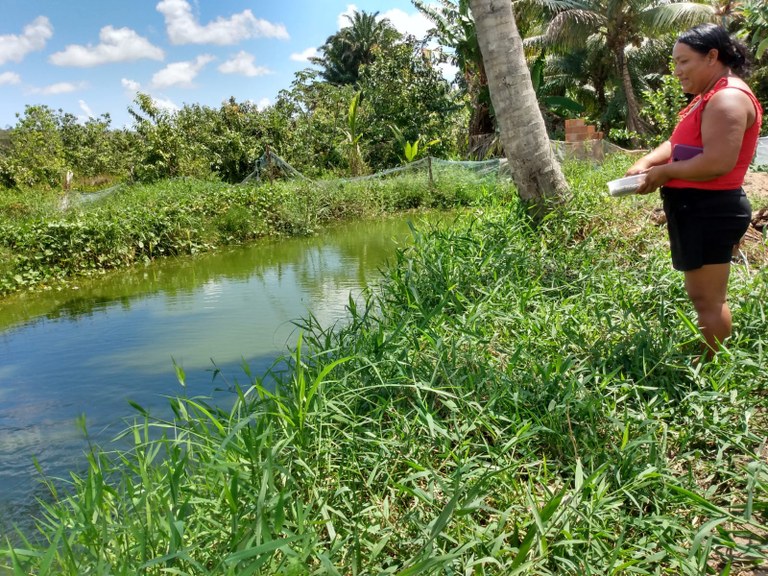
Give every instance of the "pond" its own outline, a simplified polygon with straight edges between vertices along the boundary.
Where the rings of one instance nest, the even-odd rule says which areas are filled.
[[[341,225],[315,237],[278,240],[186,258],[168,259],[83,281],[66,289],[18,295],[0,301],[0,534],[7,533],[11,524],[28,525],[37,508],[36,499],[46,494],[35,461],[49,478],[66,478],[70,470],[82,469],[87,439],[77,421],[86,421],[89,439],[105,446],[138,415],[130,401],[160,417],[170,417],[168,397],[179,394],[212,396],[225,395],[234,382],[249,383],[244,364],[255,375],[264,374],[296,341],[299,332],[294,322],[311,314],[325,327],[344,320],[349,299],[380,277],[380,270],[399,245],[410,243],[411,236],[407,217]],[[177,367],[184,372],[186,385],[183,389],[177,376]]]

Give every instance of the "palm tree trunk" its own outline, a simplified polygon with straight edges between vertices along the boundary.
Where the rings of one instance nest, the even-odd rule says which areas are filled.
[[[646,127],[641,118],[639,113],[640,107],[633,87],[627,59],[623,52],[622,46],[616,55],[619,67],[619,72],[621,76],[623,88],[627,104],[627,117],[626,122],[628,130],[640,134],[646,133]]]
[[[524,56],[522,41],[518,31],[510,0],[470,0],[470,7],[474,19],[493,104],[504,147],[520,197],[536,219],[549,212],[553,204],[563,201],[568,192],[568,185],[552,150]]]
[[[484,96],[488,86],[487,75],[483,63],[479,62],[477,71],[472,74],[465,74],[465,78],[471,95],[471,112],[469,124],[469,151],[471,156],[477,148],[477,145],[486,138],[495,136],[495,126],[487,100]],[[477,159],[483,159],[483,155],[479,153]]]

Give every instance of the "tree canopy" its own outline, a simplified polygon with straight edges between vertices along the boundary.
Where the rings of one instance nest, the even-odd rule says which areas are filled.
[[[321,67],[320,75],[326,81],[334,85],[357,84],[361,66],[371,64],[383,50],[386,50],[403,37],[387,19],[377,19],[378,12],[370,13],[363,11],[356,11],[351,15],[345,15],[350,24],[329,37],[320,49],[322,55],[312,60]]]
[[[468,0],[412,1],[433,25],[426,40],[405,37],[377,12],[358,11],[347,17],[348,25],[327,38],[312,66],[296,73],[291,86],[278,93],[275,103],[262,109],[248,99],[247,89],[216,107],[188,104],[174,113],[160,108],[148,94],[139,94],[129,109],[134,126],[115,130],[108,115],[83,121],[69,112],[31,103],[17,115],[17,124],[0,135],[0,186],[24,188],[59,187],[67,171],[73,171],[78,185],[129,179],[147,180],[184,175],[214,176],[233,183],[245,178],[267,145],[308,176],[383,169],[402,162],[406,145],[431,142],[431,153],[448,158],[480,157],[500,150],[487,144],[498,140],[498,123],[488,92],[488,78]],[[768,4],[761,0],[699,0],[691,3],[668,0],[515,0],[512,6],[536,96],[550,138],[561,138],[565,118],[582,117],[619,144],[651,145],[667,137],[683,92],[670,72],[668,56],[677,33],[705,19],[720,22],[749,46],[755,57],[754,73],[749,81],[761,102],[768,103]],[[446,78],[442,66],[449,64],[459,70],[454,78]],[[354,133],[350,132],[350,111],[354,98]],[[349,155],[351,141],[360,157]]]

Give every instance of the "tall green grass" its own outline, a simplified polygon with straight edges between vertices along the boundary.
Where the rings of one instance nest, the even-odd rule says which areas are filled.
[[[252,185],[229,185],[219,182],[184,179],[170,180],[148,185],[123,186],[100,200],[72,205],[61,211],[62,197],[55,194],[38,195],[5,191],[0,194],[0,295],[26,289],[45,289],[84,275],[99,274],[106,270],[134,265],[160,257],[199,253],[227,245],[245,243],[262,237],[310,234],[335,221],[367,217],[414,209],[454,208],[492,202],[511,193],[511,184],[497,181],[495,177],[479,177],[459,171],[445,174],[431,184],[425,174],[409,174],[393,178],[346,182],[279,181]]]
[[[514,203],[475,210],[446,225],[414,226],[414,246],[401,251],[377,288],[361,302],[350,301],[348,320],[334,327],[322,327],[311,316],[298,322],[302,335],[293,353],[269,373],[230,383],[237,397],[231,410],[213,406],[201,398],[175,398],[173,421],[158,421],[141,414],[125,434],[134,449],[116,452],[93,448],[87,473],[73,476],[65,489],[51,480],[53,498],[39,518],[39,532],[8,544],[1,554],[13,574],[390,574],[395,575],[732,574],[766,560],[768,524],[766,458],[766,270],[735,266],[730,293],[736,331],[724,350],[708,363],[693,362],[700,342],[679,274],[670,270],[664,231],[647,220],[655,198],[607,198],[605,181],[623,172],[625,164],[617,160],[599,169],[586,165],[568,166],[574,198],[533,229]]]

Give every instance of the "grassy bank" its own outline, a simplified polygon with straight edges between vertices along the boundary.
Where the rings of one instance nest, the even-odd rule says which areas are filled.
[[[707,365],[692,362],[699,343],[680,275],[670,269],[664,230],[649,220],[656,198],[606,198],[604,182],[622,172],[621,160],[597,169],[581,165],[568,168],[575,198],[533,231],[513,205],[479,208],[448,226],[416,230],[415,246],[400,253],[376,292],[350,310],[349,323],[330,331],[307,317],[295,355],[276,368],[277,394],[258,377],[231,384],[238,398],[232,410],[220,411],[200,398],[174,398],[175,421],[140,420],[125,433],[136,447],[117,454],[93,449],[88,473],[74,478],[68,494],[59,493],[40,521],[43,544],[20,545],[1,554],[16,574],[500,574],[735,574],[767,558],[768,503],[766,461],[766,269],[735,265],[730,291],[736,331],[727,348]]]
[[[77,201],[78,196],[68,199],[59,194],[4,191],[0,195],[0,295],[23,289],[49,289],[83,275],[98,274],[111,269],[135,265],[159,257],[204,252],[221,246],[248,242],[260,237],[308,234],[332,222],[414,209],[447,208],[482,204],[510,193],[509,184],[496,185],[496,177],[476,177],[468,171],[444,171],[430,184],[427,174],[408,174],[394,178],[327,182],[293,181],[234,186],[218,182],[183,179],[148,185],[123,186],[95,201]]]

